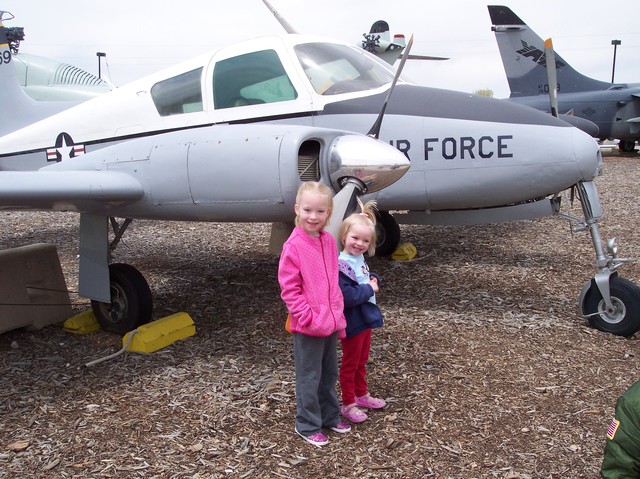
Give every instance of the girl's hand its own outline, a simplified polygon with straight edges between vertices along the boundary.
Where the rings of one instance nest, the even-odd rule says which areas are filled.
[[[375,294],[376,293],[379,291],[378,280],[374,277],[370,277],[369,283],[371,286]]]

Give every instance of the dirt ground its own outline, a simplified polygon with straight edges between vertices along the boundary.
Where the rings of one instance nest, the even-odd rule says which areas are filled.
[[[196,335],[152,354],[126,354],[87,368],[82,365],[120,350],[121,337],[101,331],[82,336],[65,333],[59,324],[37,331],[16,330],[0,335],[0,478],[239,478],[260,477],[287,478],[327,477],[340,478],[598,478],[606,430],[618,396],[640,377],[638,338],[622,338],[594,330],[576,314],[578,293],[594,271],[594,251],[587,233],[572,234],[565,219],[547,218],[508,224],[467,227],[402,226],[402,241],[415,244],[419,256],[409,263],[374,257],[368,263],[384,280],[377,299],[387,320],[384,328],[375,331],[368,377],[372,393],[387,399],[389,405],[343,436],[332,434],[329,446],[316,449],[294,434],[294,379],[290,336],[283,330],[285,314],[276,277],[278,257],[268,252],[269,225],[134,222],[115,254],[115,261],[131,263],[144,273],[154,293],[155,319],[185,310],[196,322]],[[635,155],[606,157],[603,175],[597,181],[604,208],[603,234],[620,238],[622,256],[640,258],[639,157]],[[72,214],[0,212],[0,249],[47,241],[57,245],[68,288],[77,289],[77,216]],[[638,283],[640,278],[638,262],[621,267],[621,275]],[[79,312],[90,306],[73,292],[74,309]]]

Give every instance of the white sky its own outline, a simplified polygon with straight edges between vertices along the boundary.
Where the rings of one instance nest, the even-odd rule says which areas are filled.
[[[407,0],[399,2],[376,0],[271,0],[272,4],[299,33],[331,36],[356,45],[375,20],[387,19],[392,33],[415,34],[412,53],[451,57],[449,61],[409,61],[404,70],[411,80],[423,85],[469,92],[486,88],[492,89],[497,98],[508,97],[509,91],[487,9],[489,3],[507,5],[542,38],[552,37],[556,51],[578,71],[601,81],[611,81],[613,53],[612,38],[623,41],[617,49],[615,82],[640,82],[640,31],[637,0],[617,0],[611,4],[598,0],[518,0],[487,2],[476,0]],[[19,51],[63,61],[97,74],[98,66],[96,52],[106,52],[101,69],[117,86],[221,46],[252,37],[283,33],[283,29],[260,0],[180,0],[111,0],[104,2],[69,0],[3,0],[0,9],[14,13],[16,19],[5,22],[6,26],[23,26],[26,35]]]

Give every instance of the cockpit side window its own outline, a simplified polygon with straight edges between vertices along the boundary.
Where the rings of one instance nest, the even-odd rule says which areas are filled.
[[[151,96],[158,112],[162,116],[166,116],[193,112],[202,111],[203,109],[201,85],[202,68],[199,68],[156,83],[151,89]]]
[[[344,45],[325,43],[308,43],[295,45],[295,52],[309,80],[316,92],[322,95],[332,95],[344,93],[371,90],[392,82],[393,74],[387,67],[382,65],[378,61],[351,47]]]
[[[213,77],[214,105],[216,109],[221,109],[247,105],[285,101],[297,99],[297,93],[290,80],[275,50],[265,50],[245,54],[235,57],[219,61],[215,65]]]

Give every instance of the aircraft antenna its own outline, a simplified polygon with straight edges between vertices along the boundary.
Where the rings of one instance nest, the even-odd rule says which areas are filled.
[[[399,65],[388,93],[381,110],[374,124],[367,134],[369,136],[378,139],[384,114],[391,94],[404,67],[413,43],[413,34],[412,34],[404,51]]]

